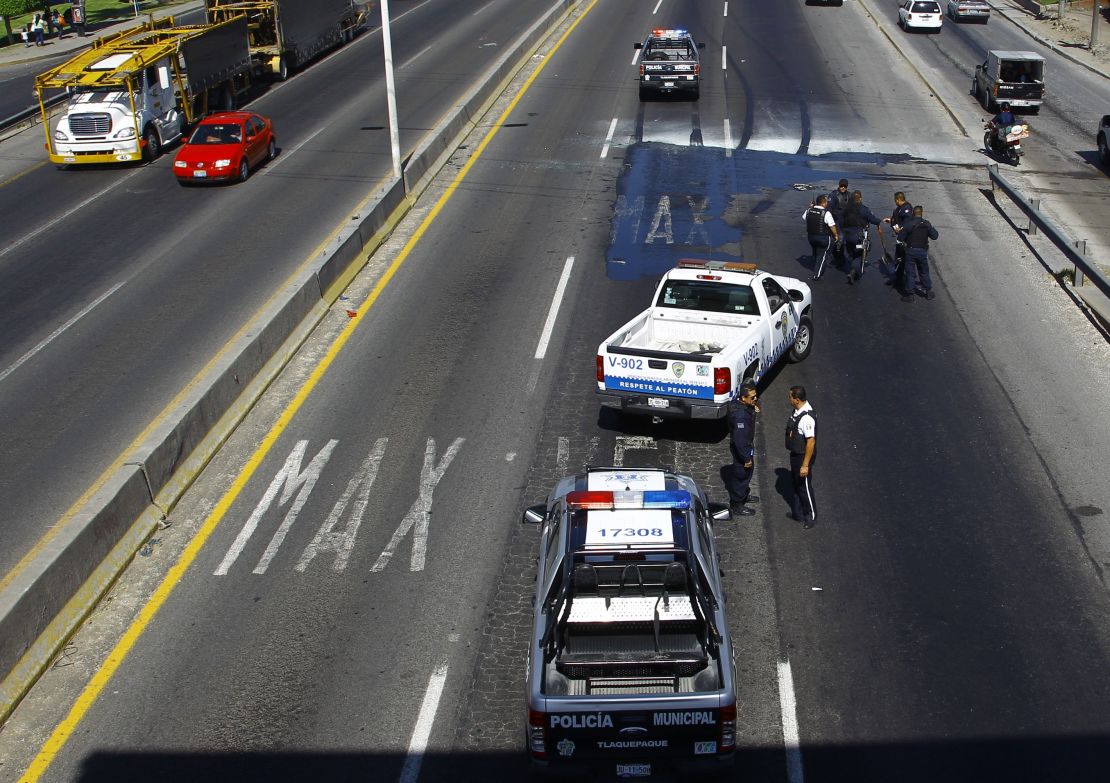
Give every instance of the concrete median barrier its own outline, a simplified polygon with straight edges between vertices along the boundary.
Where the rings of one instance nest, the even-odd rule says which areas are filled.
[[[408,162],[402,179],[379,185],[318,258],[306,265],[302,276],[287,283],[225,347],[181,395],[168,416],[101,486],[78,512],[13,575],[0,597],[0,722],[7,717],[179,499],[326,314],[332,304],[404,216],[420,194],[539,44],[577,4],[577,0],[559,0],[506,51],[456,106],[424,138]]]

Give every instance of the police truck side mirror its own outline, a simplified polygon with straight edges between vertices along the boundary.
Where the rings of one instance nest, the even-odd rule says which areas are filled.
[[[803,293],[799,290],[795,289],[788,290],[788,294],[790,298],[793,302],[802,302],[805,298]]]
[[[634,44],[634,48],[637,49],[642,49],[644,43],[640,42],[635,42]]]
[[[712,501],[708,503],[708,511],[712,520],[717,521],[731,521],[731,512],[730,507],[726,504]]]
[[[705,42],[701,42],[697,44],[697,48],[700,50],[704,50],[706,46]]]
[[[523,512],[522,519],[522,523],[529,524],[542,524],[546,516],[546,506],[541,504],[530,507]]]

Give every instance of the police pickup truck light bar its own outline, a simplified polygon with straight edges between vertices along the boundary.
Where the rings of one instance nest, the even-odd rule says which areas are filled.
[[[728,262],[708,260],[684,258],[677,261],[677,268],[692,269],[720,270],[727,271],[743,272],[753,274],[759,272],[757,264],[749,262]]]
[[[688,33],[688,31],[684,29],[654,29],[652,32],[652,37],[657,38],[678,38],[685,37]]]
[[[569,492],[567,496],[567,508],[573,510],[613,510],[624,509],[687,510],[692,506],[689,492],[679,490],[661,491],[606,491],[586,490]]]

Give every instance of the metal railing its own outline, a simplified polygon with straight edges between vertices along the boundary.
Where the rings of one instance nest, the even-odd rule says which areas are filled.
[[[1110,297],[1110,278],[1092,261],[1084,253],[1086,241],[1075,242],[1068,237],[1040,211],[1040,200],[1027,198],[1020,192],[999,172],[997,164],[988,164],[987,168],[993,191],[1001,190],[1030,219],[1029,232],[1034,235],[1040,229],[1074,266],[1075,287],[1082,285],[1085,277],[1105,296]]]

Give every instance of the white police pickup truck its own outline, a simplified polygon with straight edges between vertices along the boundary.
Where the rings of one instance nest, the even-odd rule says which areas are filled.
[[[620,328],[599,345],[596,361],[597,392],[603,406],[656,417],[722,418],[739,385],[746,380],[757,381],[782,358],[798,363],[808,356],[813,343],[812,298],[809,286],[798,279],[768,274],[754,264],[684,259],[662,277],[652,305]]]
[[[540,526],[533,628],[528,660],[526,746],[535,769],[545,777],[602,775],[606,778],[653,777],[678,773],[685,780],[704,780],[731,772],[736,749],[737,692],[720,565],[713,526],[731,519],[727,505],[711,503],[690,477],[650,468],[590,468],[560,480],[544,504],[527,509],[523,520]]]

